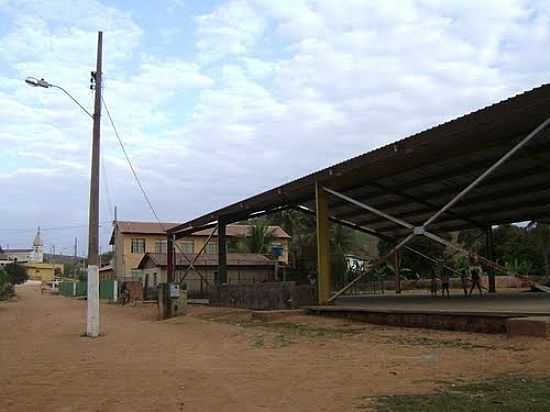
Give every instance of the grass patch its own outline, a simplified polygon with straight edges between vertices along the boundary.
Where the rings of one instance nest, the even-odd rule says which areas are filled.
[[[263,335],[258,335],[254,337],[254,340],[252,346],[257,347],[263,347],[265,344],[265,340]]]
[[[241,311],[233,311],[229,312],[218,312],[196,315],[199,318],[245,328],[252,328],[267,332],[272,332],[274,335],[272,345],[275,348],[284,347],[294,343],[292,337],[325,337],[330,338],[348,336],[362,333],[364,329],[360,326],[322,327],[317,327],[302,323],[285,321],[272,321],[268,322],[250,319],[250,313]]]
[[[411,412],[415,411],[432,412],[468,412],[472,411],[481,412],[541,412],[550,411],[550,377],[538,378],[533,377],[529,378],[516,376],[503,376],[483,380],[479,382],[470,384],[450,385],[434,393],[411,395],[396,395],[373,398],[362,398],[356,404],[356,410],[368,409],[380,412]]]
[[[526,348],[508,345],[504,347],[498,347],[491,345],[485,345],[472,343],[461,339],[438,339],[422,336],[405,336],[407,335],[397,336],[379,335],[380,337],[385,338],[385,343],[391,343],[403,345],[443,348],[453,348],[467,350],[474,350],[487,349],[491,350],[496,349],[503,349],[517,352],[526,350]]]

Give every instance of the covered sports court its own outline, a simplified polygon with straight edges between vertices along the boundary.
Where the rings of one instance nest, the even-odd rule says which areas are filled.
[[[495,272],[518,276],[493,261],[493,241],[492,226],[507,223],[548,220],[550,214],[550,83],[469,114],[308,175],[186,222],[168,230],[168,262],[173,260],[175,240],[195,231],[211,228],[218,233],[219,266],[217,284],[224,284],[226,277],[226,251],[225,226],[230,223],[291,208],[316,216],[318,302],[320,306],[333,303],[358,281],[386,261],[391,260],[405,247],[429,260],[434,259],[411,248],[409,243],[415,236],[423,236],[465,255],[478,256],[441,236],[447,232],[476,228],[483,230],[486,236],[486,254],[477,257],[489,269],[489,292],[495,293]],[[331,290],[328,224],[340,224],[391,241],[394,247],[341,289]],[[539,291],[550,292],[550,288],[532,283]],[[366,304],[356,300],[353,305]]]

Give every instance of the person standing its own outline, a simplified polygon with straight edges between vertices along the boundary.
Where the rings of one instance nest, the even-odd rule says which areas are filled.
[[[460,280],[461,278],[461,285],[463,289],[465,297],[466,296],[468,296],[468,276],[467,274],[468,270],[467,268],[463,268],[461,271]]]
[[[446,291],[447,298],[448,297],[450,297],[450,292],[449,288],[450,284],[449,272],[445,270],[444,266],[442,261],[440,261],[438,266],[440,271],[439,273],[439,277],[441,281],[441,290],[442,296],[444,296]]]
[[[431,295],[433,296],[437,296],[438,290],[438,278],[436,272],[437,271],[433,268],[432,268],[431,287]]]
[[[482,268],[477,257],[474,257],[469,267],[469,272],[472,284],[470,290],[469,294],[471,297],[474,288],[478,288],[480,295],[483,295],[481,284],[481,279],[483,272]]]

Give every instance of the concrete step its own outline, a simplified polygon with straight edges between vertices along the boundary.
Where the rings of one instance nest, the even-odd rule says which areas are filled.
[[[539,316],[535,317],[531,316],[532,317],[510,318],[506,320],[506,330],[509,337],[527,336],[536,337],[542,337],[546,338],[550,337],[550,316]]]
[[[251,319],[253,320],[270,321],[282,319],[291,316],[304,314],[304,309],[297,309],[295,310],[276,310],[254,311],[251,312]]]

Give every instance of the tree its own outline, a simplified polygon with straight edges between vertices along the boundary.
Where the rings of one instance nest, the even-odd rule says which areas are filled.
[[[14,285],[24,283],[29,277],[26,268],[19,264],[14,262],[4,266],[5,271],[7,272],[9,281]]]
[[[252,226],[251,227],[249,232],[246,237],[242,238],[241,241],[244,246],[249,253],[257,253],[261,254],[270,253],[270,248],[274,238],[271,228],[267,224],[259,223]]]
[[[0,300],[4,300],[9,298],[13,296],[14,294],[14,290],[13,285],[10,281],[10,279],[8,274],[1,266],[0,268]]]
[[[434,264],[433,262],[417,254],[412,252],[403,246],[400,250],[400,266],[403,267],[410,268],[413,272],[417,273],[422,277],[430,274]],[[442,259],[446,260],[445,252],[446,247],[440,243],[432,240],[424,236],[416,236],[406,244],[407,245],[433,258]],[[381,240],[378,245],[379,252],[380,256],[383,256],[389,252],[395,245],[395,243],[383,240]],[[440,236],[450,241],[451,235],[444,233],[439,233]]]

